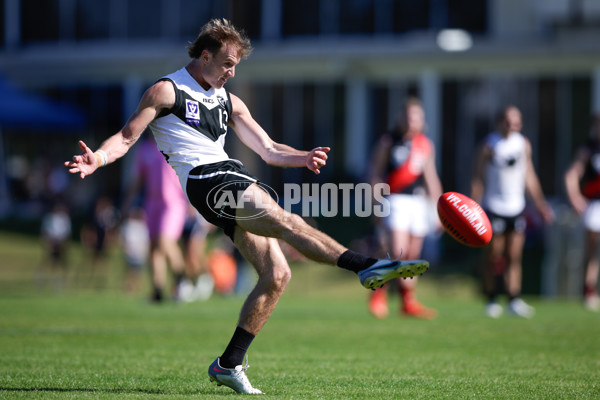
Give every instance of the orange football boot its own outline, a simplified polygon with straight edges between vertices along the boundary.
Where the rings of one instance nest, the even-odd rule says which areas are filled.
[[[389,315],[389,311],[387,299],[387,287],[383,286],[376,289],[371,293],[368,303],[368,309],[371,314],[375,317],[379,319],[384,319]]]
[[[401,313],[406,316],[412,317],[429,320],[434,320],[437,316],[437,310],[432,308],[428,308],[418,301],[413,299],[404,303],[403,307],[401,309]]]

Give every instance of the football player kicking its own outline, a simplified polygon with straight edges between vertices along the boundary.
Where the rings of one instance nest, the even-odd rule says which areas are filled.
[[[108,138],[95,153],[83,141],[78,142],[84,154],[74,156],[72,161],[65,162],[71,173],[79,174],[81,178],[91,174],[99,167],[112,162],[125,155],[146,128],[150,127],[160,150],[177,173],[181,184],[190,201],[207,220],[223,229],[258,273],[258,281],[243,305],[234,334],[222,355],[211,364],[208,371],[210,380],[229,387],[240,393],[261,394],[250,383],[245,373],[248,366],[243,361],[250,344],[267,321],[291,277],[291,272],[277,239],[285,241],[311,260],[340,267],[357,273],[362,285],[368,288],[375,288],[394,278],[418,275],[428,269],[429,262],[421,260],[394,261],[375,259],[349,250],[322,232],[311,227],[299,216],[285,211],[263,190],[239,161],[229,158],[223,148],[228,126],[232,128],[243,143],[270,165],[292,167],[305,167],[317,174],[326,163],[329,147],[318,147],[308,151],[302,151],[273,141],[252,117],[244,102],[223,88],[228,79],[234,77],[237,64],[251,52],[250,40],[228,21],[215,19],[204,25],[198,37],[187,49],[191,61],[183,68],[159,80],[145,92],[137,109],[119,132]],[[219,205],[215,201],[218,196],[209,196],[210,192],[226,185],[234,199],[245,198],[235,209],[230,205]]]

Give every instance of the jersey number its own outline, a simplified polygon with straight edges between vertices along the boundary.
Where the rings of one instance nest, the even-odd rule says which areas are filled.
[[[223,128],[224,133],[228,132],[227,131],[228,121],[228,115],[227,111],[221,108],[219,108],[219,123],[222,130]]]

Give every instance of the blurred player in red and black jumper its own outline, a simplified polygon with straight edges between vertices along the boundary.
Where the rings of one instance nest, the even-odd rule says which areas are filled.
[[[386,182],[390,187],[390,195],[387,197],[390,203],[390,213],[385,219],[385,230],[389,239],[392,258],[412,259],[420,257],[425,237],[430,232],[432,207],[428,197],[435,203],[442,193],[442,187],[435,165],[435,149],[430,139],[423,133],[426,127],[424,111],[419,99],[409,97],[400,113],[396,126],[390,132],[383,134],[376,144],[371,164],[372,168],[371,184]],[[401,314],[418,318],[431,319],[436,317],[438,311],[426,307],[417,300],[415,293],[417,278],[403,280],[397,279],[392,283],[399,292],[402,301]],[[386,318],[389,314],[387,295],[387,285],[374,291],[370,296],[368,306],[370,313],[379,318]]]
[[[596,312],[600,310],[600,301],[598,294],[599,261],[597,252],[600,235],[600,111],[592,116],[591,136],[587,143],[579,148],[572,164],[565,174],[565,182],[569,201],[577,213],[582,217],[586,234],[584,289],[584,304],[587,309]]]

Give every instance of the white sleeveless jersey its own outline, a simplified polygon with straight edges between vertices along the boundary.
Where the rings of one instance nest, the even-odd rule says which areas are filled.
[[[188,175],[189,171],[198,166],[223,161],[231,159],[224,150],[225,138],[227,131],[227,124],[232,112],[232,108],[229,94],[224,88],[204,90],[185,68],[159,79],[170,81],[174,86],[176,98],[174,107],[169,110],[165,110],[154,119],[149,126],[155,138],[158,148],[175,171],[185,192]]]
[[[500,133],[494,132],[487,137],[486,142],[493,154],[486,167],[485,176],[485,188],[482,205],[486,209],[500,216],[511,217],[519,215],[525,208],[526,204],[525,191],[525,182],[527,165],[526,148],[526,141],[523,135],[517,132],[512,132],[505,139]]]

